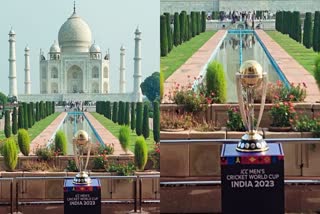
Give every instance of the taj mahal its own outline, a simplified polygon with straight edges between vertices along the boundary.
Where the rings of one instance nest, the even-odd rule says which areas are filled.
[[[9,97],[16,96],[19,101],[23,101],[50,100],[54,101],[87,100],[94,101],[98,100],[123,101],[133,101],[135,102],[142,101],[142,95],[140,87],[141,81],[141,31],[137,28],[135,32],[135,47],[133,80],[134,84],[132,92],[126,92],[125,65],[125,46],[120,47],[120,69],[119,93],[110,93],[109,84],[111,80],[110,74],[109,62],[110,56],[108,52],[103,54],[98,44],[92,41],[92,36],[90,27],[76,12],[76,8],[74,6],[72,15],[64,22],[60,28],[58,35],[58,41],[54,41],[49,50],[47,56],[41,49],[39,58],[40,88],[40,94],[30,94],[31,89],[30,72],[30,63],[29,61],[30,49],[27,45],[25,49],[25,94],[17,94],[16,66],[15,39],[15,33],[12,28],[9,33]]]

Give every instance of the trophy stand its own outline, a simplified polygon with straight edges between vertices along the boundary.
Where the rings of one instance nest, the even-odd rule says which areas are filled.
[[[221,155],[222,209],[222,213],[226,213],[267,214],[272,213],[276,214],[284,213],[284,154],[281,144],[274,143],[268,144],[258,132],[258,128],[263,114],[267,87],[267,74],[263,72],[260,64],[252,60],[243,63],[239,71],[236,75],[237,92],[241,116],[245,127],[247,131],[237,144],[223,144]],[[255,122],[254,111],[254,94],[256,90],[262,90],[262,95],[258,118]]]
[[[73,213],[82,214],[88,213],[97,214],[101,214],[101,185],[99,179],[91,179],[88,175],[87,171],[87,167],[89,160],[90,156],[91,144],[88,134],[84,130],[79,130],[75,135],[73,142],[73,147],[75,162],[79,172],[73,179],[65,179],[64,184],[64,213],[69,214]],[[85,151],[87,151],[85,164],[84,162],[85,155]]]

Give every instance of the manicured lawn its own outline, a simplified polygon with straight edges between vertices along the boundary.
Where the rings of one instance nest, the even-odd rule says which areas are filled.
[[[55,113],[40,121],[35,123],[33,127],[28,129],[28,132],[30,136],[30,139],[31,141],[43,131],[47,126],[53,122],[53,120],[57,118],[60,113],[58,112]],[[5,139],[4,130],[0,131],[0,141],[3,141]]]
[[[94,112],[90,114],[92,114],[106,129],[108,129],[117,139],[118,137],[119,130],[121,126],[106,118],[102,115]],[[130,137],[130,141],[129,150],[133,152],[134,152],[134,147],[137,136],[135,132],[131,132]],[[148,146],[148,150],[150,151],[153,150],[154,146],[153,133],[154,132],[150,131],[150,135],[146,142]]]
[[[310,49],[305,48],[303,45],[290,38],[288,35],[285,35],[277,31],[266,31],[267,34],[273,39],[299,63],[307,70],[312,74],[313,74],[314,61],[317,54],[318,53],[314,52],[312,48]]]
[[[161,62],[161,69],[164,73],[164,75],[165,79],[166,79],[183,64],[206,42],[214,35],[216,31],[207,31],[197,36],[177,47],[174,47],[170,53],[165,57],[161,57],[160,64]]]

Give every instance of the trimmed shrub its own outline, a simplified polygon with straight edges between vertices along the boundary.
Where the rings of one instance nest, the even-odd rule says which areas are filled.
[[[118,121],[118,103],[116,102],[113,103],[112,117],[112,121],[115,123],[119,122]]]
[[[16,167],[18,160],[18,153],[16,144],[13,138],[8,138],[5,143],[4,142],[2,153],[3,151],[4,161],[6,166],[9,171],[13,171]]]
[[[311,48],[312,44],[312,16],[311,12],[307,12],[305,16],[304,22],[303,39],[303,45],[307,48]]]
[[[185,11],[181,11],[179,16],[180,26],[180,38],[182,44],[185,40],[186,42],[185,31]]]
[[[32,119],[33,121],[32,116],[32,111],[30,103],[27,104],[28,113],[27,111],[28,121],[28,128],[31,128],[32,126]]]
[[[164,13],[164,14],[166,18],[167,35],[168,45],[168,53],[172,50],[173,46],[173,35],[171,27],[171,18],[170,13]]]
[[[142,102],[138,102],[136,108],[136,133],[139,137],[142,133],[142,129],[143,115],[143,104]]]
[[[97,101],[96,104],[96,113],[99,113],[100,115],[100,101]]]
[[[292,28],[293,26],[292,38],[298,42],[301,43],[301,27],[300,12],[296,11],[294,11],[292,15]]]
[[[32,127],[35,123],[35,118],[34,107],[35,107],[33,102],[30,102],[31,112],[31,117],[32,125],[31,123]]]
[[[148,156],[148,152],[147,145],[144,138],[142,137],[138,137],[136,140],[135,144],[134,155],[135,164],[138,170],[143,171],[145,166],[147,162]]]
[[[201,31],[201,21],[200,12],[197,11],[196,14],[196,27],[197,25],[196,29],[197,35],[199,35]]]
[[[130,130],[128,126],[121,126],[121,128],[119,130],[119,134],[118,138],[120,142],[122,148],[125,152],[127,154],[128,149],[130,142]]]
[[[20,104],[19,106],[18,113],[18,129],[24,128],[24,110],[23,105]]]
[[[206,22],[207,16],[205,11],[202,11],[201,14],[201,24],[202,22],[201,26],[202,28],[201,27],[201,32],[205,32],[206,30]]]
[[[5,137],[8,138],[11,136],[11,127],[10,122],[11,124],[10,117],[10,111],[6,110],[5,113],[5,122],[4,129]]]
[[[39,102],[36,102],[36,121],[39,121],[40,119],[40,115]],[[18,127],[21,128],[23,127]]]
[[[59,155],[66,155],[67,153],[67,140],[64,132],[60,130],[61,131],[57,131],[55,137],[54,141],[55,143],[55,151],[59,153]]]
[[[120,125],[124,125],[124,113],[125,111],[124,107],[124,103],[125,102],[121,101],[119,103],[118,119],[119,126]]]
[[[136,112],[135,111],[135,102],[131,102],[131,130],[134,131],[136,127],[136,123],[135,116]]]
[[[210,96],[213,92],[215,95],[215,101],[219,103],[224,103],[226,100],[226,82],[222,65],[218,62],[217,61],[213,61],[209,63],[207,70],[206,76],[206,80],[207,96]]]
[[[18,143],[20,150],[21,151],[23,155],[28,156],[30,152],[30,138],[27,130],[23,129],[19,129],[18,134]]]
[[[181,44],[180,33],[180,25],[179,14],[176,12],[174,15],[174,33],[173,37],[174,41],[174,45],[177,46]]]
[[[15,107],[13,108],[12,121],[12,134],[15,135],[17,134],[18,128],[18,123],[17,112],[17,108]]]
[[[168,53],[168,40],[167,25],[166,16],[162,15],[160,17],[160,42],[161,52],[161,56],[166,56]]]
[[[197,27],[196,24],[196,16],[194,11],[192,11],[191,14],[191,29],[192,37],[196,36],[197,33],[196,32]]]
[[[55,103],[56,102],[52,101],[52,114],[55,113]]]
[[[320,37],[319,39],[320,35],[320,11],[316,11],[315,14],[314,20],[313,37],[313,49],[315,52],[319,52],[320,50]]]
[[[314,69],[314,75],[317,82],[319,89],[320,87],[320,55],[318,55],[315,60]]]
[[[124,117],[125,115],[124,120],[124,124],[128,126],[130,125],[130,104],[131,103],[127,102],[125,104],[125,113]]]
[[[148,104],[144,104],[143,118],[142,133],[145,139],[147,139],[148,138],[150,134],[149,121],[149,108]]]
[[[43,101],[40,101],[39,106],[39,120],[43,119]]]
[[[156,143],[160,142],[160,111],[159,104],[156,100],[154,103],[153,101],[153,134],[154,140]]]

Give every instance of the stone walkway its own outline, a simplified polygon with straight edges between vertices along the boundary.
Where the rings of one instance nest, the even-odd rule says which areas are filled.
[[[165,81],[164,88],[164,94],[168,96],[169,91],[173,89],[175,87],[175,83],[181,84],[179,85],[182,86],[188,86],[189,83],[194,80],[194,77],[198,78],[203,67],[208,61],[209,60],[213,50],[214,50],[219,43],[220,41],[223,37],[225,33],[225,30],[219,30],[196,52],[179,68]],[[166,102],[168,101],[164,96],[164,101]]]
[[[34,154],[35,154],[36,149],[40,147],[44,147],[47,146],[48,142],[53,135],[56,131],[59,126],[65,117],[67,113],[66,112],[62,112],[58,117],[35,138],[34,139],[31,143],[30,146],[31,155]]]
[[[305,101],[313,103],[320,100],[320,92],[316,82],[313,76],[305,69],[294,59],[277,43],[269,36],[262,30],[256,30],[257,33],[261,40],[264,44],[286,77],[290,83],[300,83],[304,82],[307,86],[307,97]]]
[[[102,124],[91,115],[91,113],[86,112],[84,113],[101,138],[103,140],[104,144],[113,144],[114,146],[114,151],[113,155],[122,155],[126,153],[122,150],[119,140],[108,131]],[[128,154],[132,155],[133,153],[130,151],[128,151]]]

